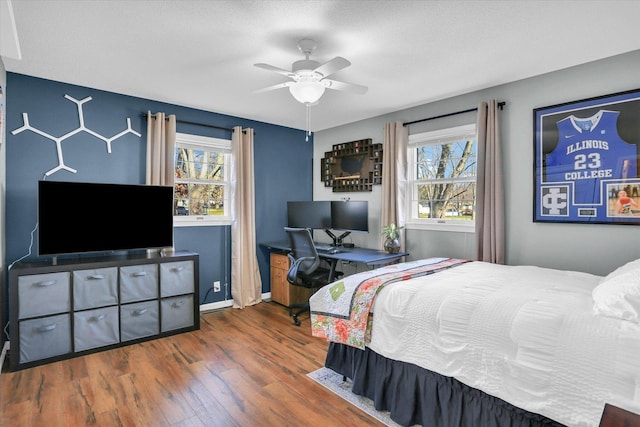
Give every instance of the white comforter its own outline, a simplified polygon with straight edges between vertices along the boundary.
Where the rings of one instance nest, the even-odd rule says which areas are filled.
[[[503,266],[480,262],[472,262],[439,273],[385,286],[376,298],[373,308],[374,317],[370,349],[388,358],[411,363],[447,376],[452,376],[464,383],[529,411],[538,413],[570,426],[598,426],[605,402],[640,413],[640,324],[594,315],[591,292],[601,277],[588,274],[527,266]]]

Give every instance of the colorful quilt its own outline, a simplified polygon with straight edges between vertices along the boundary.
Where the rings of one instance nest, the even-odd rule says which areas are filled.
[[[469,262],[469,260],[449,258],[430,258],[409,262],[389,265],[384,267],[348,276],[324,287],[317,292],[310,298],[312,335],[318,337],[363,349],[370,341],[371,322],[373,318],[372,308],[375,297],[382,287],[389,284],[431,274]]]

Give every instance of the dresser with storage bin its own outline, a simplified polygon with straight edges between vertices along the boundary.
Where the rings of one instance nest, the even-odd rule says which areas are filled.
[[[199,329],[199,313],[198,254],[190,252],[177,252],[170,255],[146,254],[65,259],[57,262],[18,262],[9,269],[10,324],[10,370],[16,370],[169,335]]]

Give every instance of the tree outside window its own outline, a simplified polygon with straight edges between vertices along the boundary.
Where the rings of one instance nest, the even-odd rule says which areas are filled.
[[[230,156],[231,141],[211,138],[196,137],[192,135],[179,134],[176,139],[175,160],[175,176],[174,215],[183,222],[195,217],[198,221],[210,219],[221,219],[229,217],[229,177],[228,168]]]
[[[409,222],[435,225],[442,224],[452,224],[468,227],[474,225],[475,211],[477,161],[477,140],[475,134],[475,124],[412,135],[410,139],[409,157],[412,167],[409,181],[411,198],[411,205]]]

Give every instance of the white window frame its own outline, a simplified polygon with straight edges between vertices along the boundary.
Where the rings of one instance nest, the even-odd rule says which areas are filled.
[[[406,228],[413,229],[475,233],[475,220],[455,220],[432,218],[418,218],[418,185],[424,181],[416,179],[417,151],[418,147],[429,145],[439,145],[473,139],[477,141],[476,123],[431,131],[409,135],[407,156],[408,164],[406,191],[407,196],[406,217]],[[461,182],[469,182],[471,178],[467,177],[456,181]],[[477,182],[477,176],[473,181]]]
[[[199,226],[230,225],[232,221],[231,214],[231,208],[232,204],[231,193],[232,141],[230,140],[189,134],[181,133],[176,133],[176,148],[180,148],[203,149],[209,151],[214,151],[220,153],[224,153],[224,174],[223,181],[216,182],[216,185],[224,185],[224,205],[225,215],[174,215],[174,227]],[[179,179],[175,178],[175,183],[188,182]],[[175,165],[176,159],[173,160]]]

